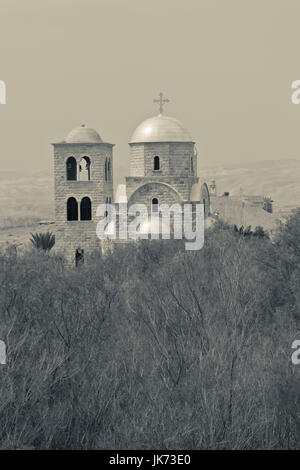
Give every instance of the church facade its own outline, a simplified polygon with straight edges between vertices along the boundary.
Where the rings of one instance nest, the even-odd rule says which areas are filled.
[[[66,258],[69,263],[76,265],[95,250],[102,248],[102,241],[97,237],[96,226],[99,221],[96,208],[101,204],[113,204],[118,214],[119,204],[126,202],[128,207],[134,204],[145,204],[149,214],[162,204],[172,205],[177,203],[182,207],[188,203],[203,203],[205,216],[210,212],[210,198],[207,184],[201,180],[197,174],[197,156],[195,142],[181,122],[174,118],[165,116],[162,112],[162,97],[160,97],[160,113],[144,121],[135,129],[129,142],[130,154],[130,173],[125,180],[125,185],[121,185],[114,192],[113,179],[113,144],[104,142],[97,131],[83,125],[72,130],[62,142],[54,143],[55,211],[56,240],[55,251]]]

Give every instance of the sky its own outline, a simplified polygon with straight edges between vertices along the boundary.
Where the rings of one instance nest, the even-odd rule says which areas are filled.
[[[300,78],[300,0],[42,0],[0,0],[0,80],[5,81],[7,89],[6,105],[0,105],[0,153],[1,171],[7,170],[52,171],[52,142],[63,140],[71,129],[82,124],[95,128],[104,141],[114,143],[114,170],[120,178],[128,173],[129,141],[134,130],[141,121],[159,113],[153,101],[161,90],[170,101],[165,107],[164,114],[177,118],[187,127],[197,143],[199,166],[222,165],[240,165],[263,160],[300,158],[300,106],[291,103],[292,82]]]

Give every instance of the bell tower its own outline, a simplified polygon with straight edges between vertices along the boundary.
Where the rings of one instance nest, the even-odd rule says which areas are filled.
[[[94,129],[81,125],[70,132],[63,141],[52,144],[54,148],[55,205],[55,252],[65,257],[67,262],[75,266],[84,263],[84,259],[96,249],[100,249],[101,243],[96,234],[96,212],[98,205],[113,202],[113,144],[103,142],[100,136]]]

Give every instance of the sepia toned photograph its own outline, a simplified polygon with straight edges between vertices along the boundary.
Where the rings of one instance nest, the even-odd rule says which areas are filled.
[[[100,465],[142,468],[199,464],[206,451],[300,450],[300,127],[299,0],[0,0],[0,450],[23,455],[58,455],[57,451],[96,451]]]

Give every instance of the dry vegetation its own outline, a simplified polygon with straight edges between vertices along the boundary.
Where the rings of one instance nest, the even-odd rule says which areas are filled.
[[[245,237],[222,223],[207,233],[205,247],[200,252],[185,252],[180,243],[164,242],[141,243],[118,248],[104,259],[95,254],[90,265],[71,271],[53,254],[33,249],[19,256],[12,250],[1,254],[0,289],[0,336],[7,344],[8,364],[0,368],[0,448],[69,449],[154,449],[215,449],[300,448],[300,396],[298,387],[300,368],[291,363],[291,345],[299,332],[300,209],[279,232],[275,243],[264,237]]]

